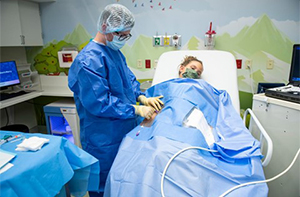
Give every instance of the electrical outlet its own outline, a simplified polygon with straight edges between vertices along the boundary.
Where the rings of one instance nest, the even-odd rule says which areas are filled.
[[[150,69],[151,67],[151,60],[150,59],[146,59],[145,62],[145,68]]]
[[[137,61],[137,68],[142,69],[142,61],[143,60],[139,59]]]
[[[242,59],[236,59],[237,69],[241,69],[242,65]]]
[[[156,69],[157,68],[158,60],[154,60],[154,64],[153,68]]]
[[[274,65],[274,60],[269,59],[267,62],[267,69],[273,69]]]
[[[245,65],[246,69],[251,69],[252,65],[252,60],[249,59],[245,61]]]

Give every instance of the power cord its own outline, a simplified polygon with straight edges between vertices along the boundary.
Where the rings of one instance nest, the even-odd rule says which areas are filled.
[[[249,71],[250,83],[252,95],[254,95],[254,91],[253,84],[254,80],[253,79],[253,75],[252,71],[253,71],[250,65],[249,67],[248,65]]]
[[[286,172],[290,170],[290,169],[294,164],[300,152],[300,148],[299,148],[293,160],[289,166],[284,171],[277,175],[272,178],[266,180],[250,182],[241,184],[234,187],[233,187],[222,194],[220,197],[224,197],[225,196],[234,190],[239,188],[245,186],[253,184],[266,183],[274,180],[285,174]],[[179,151],[171,157],[171,158],[166,165],[163,172],[161,180],[161,193],[162,197],[165,197],[164,192],[163,185],[163,181],[167,170],[170,164],[178,155],[187,150],[193,149],[197,149],[204,150],[210,152],[217,152],[219,151],[207,149],[202,147],[188,147]]]
[[[193,149],[197,149],[204,150],[210,152],[217,152],[219,151],[207,149],[202,147],[188,147],[186,148],[185,148],[179,151],[174,155],[172,157],[168,162],[165,167],[162,175],[161,182],[161,191],[162,197],[165,197],[163,187],[163,181],[167,170],[170,164],[178,155],[187,150]]]
[[[250,182],[238,185],[238,186],[233,187],[225,192],[221,195],[219,196],[222,197],[223,197],[231,192],[236,189],[241,187],[253,184],[266,183],[274,180],[278,178],[287,172],[292,167],[296,160],[300,152],[300,148],[299,148],[293,160],[289,166],[284,171],[277,175],[271,178],[266,180]]]
[[[6,116],[7,118],[7,122],[5,126],[8,126],[9,122],[9,117],[8,112],[6,107],[5,109]]]

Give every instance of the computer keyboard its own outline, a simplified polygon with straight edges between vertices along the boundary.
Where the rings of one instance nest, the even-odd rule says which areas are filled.
[[[276,88],[271,88],[266,90],[265,93],[266,96],[275,98],[292,102],[299,103],[300,105],[300,88],[299,86],[287,85],[288,86],[284,86]]]
[[[273,90],[283,92],[300,92],[300,87],[291,85],[286,85],[288,86],[284,86],[270,89]]]
[[[20,91],[19,92],[11,93],[0,93],[0,101],[6,100],[12,98],[23,95],[28,93],[30,92]]]

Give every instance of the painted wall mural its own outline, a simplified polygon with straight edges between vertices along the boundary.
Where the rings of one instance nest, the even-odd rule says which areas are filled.
[[[41,49],[28,49],[28,58],[40,74],[55,75],[67,75],[68,69],[58,67],[57,51],[68,46],[74,46],[80,51],[96,33],[97,21],[102,9],[107,5],[113,3],[123,4],[131,10],[135,16],[136,23],[132,31],[133,36],[122,49],[130,68],[140,80],[153,78],[155,70],[152,66],[162,53],[172,50],[205,50],[204,43],[204,35],[212,21],[216,28],[216,43],[215,50],[222,50],[231,52],[236,58],[242,61],[242,68],[237,70],[240,95],[243,99],[244,105],[241,101],[241,108],[245,108],[251,105],[252,94],[257,91],[257,83],[262,82],[274,82],[287,83],[292,51],[292,45],[300,41],[299,9],[300,5],[299,0],[290,0],[287,4],[286,0],[278,0],[275,6],[272,0],[244,2],[233,0],[224,2],[220,0],[211,1],[205,0],[164,0],[158,1],[154,0],[110,1],[93,1],[75,0],[71,3],[66,0],[61,0],[56,2],[40,4],[41,15],[45,46]],[[162,34],[166,33],[170,34],[179,33],[182,37],[182,46],[177,49],[173,47],[152,47],[152,37],[157,33]],[[151,61],[152,67],[149,69],[144,67],[146,59]],[[273,69],[266,68],[269,60],[273,60]],[[138,69],[137,60],[143,61],[143,67]],[[251,68],[247,69],[245,65],[246,60],[251,62]]]
[[[79,51],[83,49],[86,44],[90,41],[91,37],[82,25],[77,25],[72,33],[66,35],[63,40],[57,41],[58,40],[53,40],[53,41],[46,44],[39,52],[29,54],[34,56],[35,57],[30,57],[28,58],[33,60],[33,67],[37,70],[39,74],[52,75],[67,75],[69,69],[67,68],[61,68],[59,64],[58,53],[58,51],[63,50],[63,48],[67,48],[74,47]]]

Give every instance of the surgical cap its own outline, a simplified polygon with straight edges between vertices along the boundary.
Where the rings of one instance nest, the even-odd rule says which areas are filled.
[[[125,7],[119,4],[113,4],[106,6],[104,10],[102,12],[98,20],[97,30],[102,33],[110,33],[115,32],[126,31],[131,30],[134,25],[135,21],[134,17],[130,11]],[[106,24],[106,30],[107,31],[103,32],[102,27],[103,24]]]

